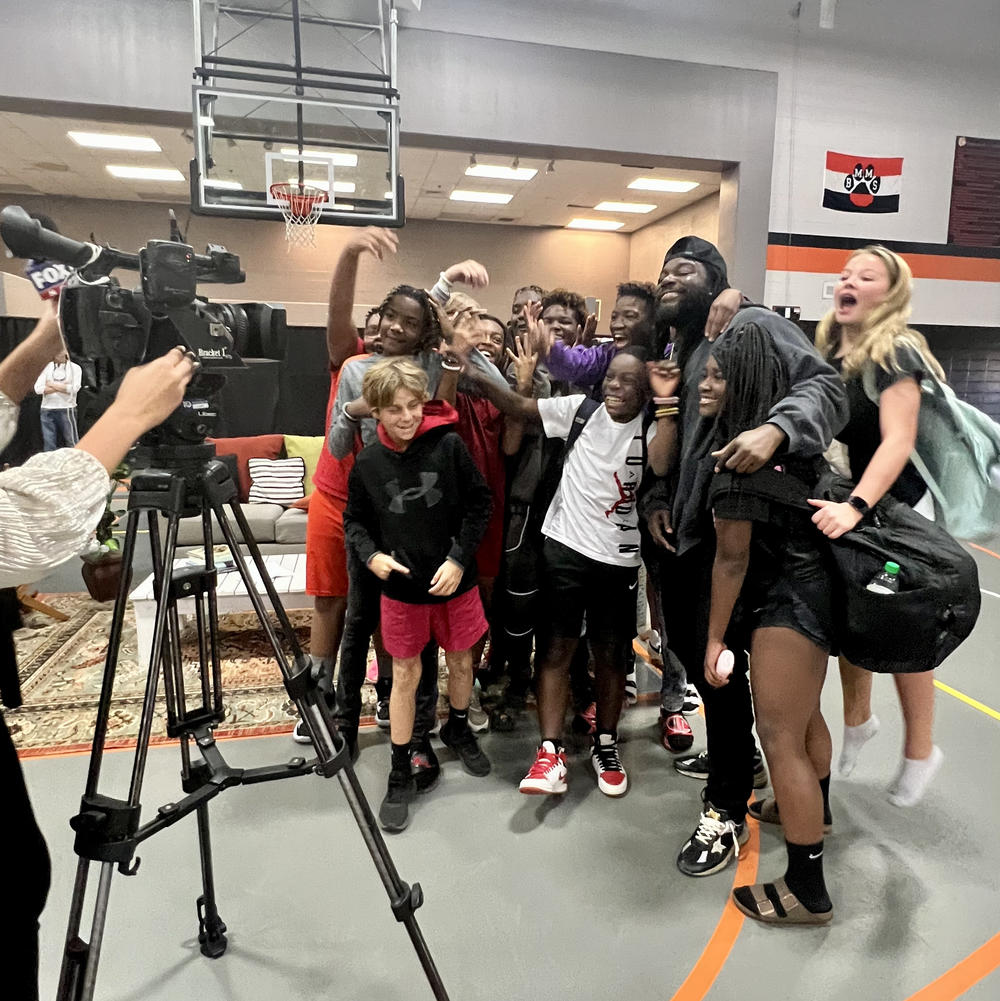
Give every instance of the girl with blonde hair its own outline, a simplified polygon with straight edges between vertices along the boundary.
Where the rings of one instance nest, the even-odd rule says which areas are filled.
[[[847,502],[810,501],[817,509],[812,520],[829,538],[837,538],[855,527],[887,492],[933,520],[933,502],[923,481],[909,458],[915,447],[921,398],[921,381],[929,371],[944,381],[944,372],[931,353],[924,336],[907,326],[911,305],[912,272],[901,256],[876,244],[852,252],[834,288],[834,309],[821,320],[816,332],[816,346],[841,372],[848,395],[850,419],[838,438],[847,447],[854,492]],[[905,724],[903,759],[889,790],[889,802],[906,808],[917,804],[942,763],[943,753],[932,741],[934,698],[933,671],[894,676]],[[871,711],[872,674],[840,658],[845,720],[844,741],[838,767],[844,777],[854,770],[862,746],[878,732],[879,720]],[[879,402],[869,399],[864,386],[866,373],[873,373]]]

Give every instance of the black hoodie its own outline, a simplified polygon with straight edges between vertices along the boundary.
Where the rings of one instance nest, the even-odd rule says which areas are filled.
[[[416,435],[405,450],[399,450],[378,425],[379,441],[366,446],[359,454],[350,475],[344,525],[346,540],[365,564],[378,552],[386,553],[411,570],[408,576],[395,571],[381,585],[386,596],[410,604],[442,603],[477,586],[475,554],[487,526],[491,510],[491,493],[465,446],[452,427],[458,416],[451,406],[436,402],[425,405],[424,418]],[[454,561],[465,570],[460,585],[452,595],[438,596],[428,594],[433,576],[446,558]]]

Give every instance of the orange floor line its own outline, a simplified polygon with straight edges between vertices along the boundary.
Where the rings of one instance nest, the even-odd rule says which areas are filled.
[[[1000,934],[997,934],[983,945],[936,980],[909,997],[906,1001],[954,1001],[985,977],[1000,967]]]
[[[970,542],[966,544],[972,548],[978,550],[991,556],[995,558],[1000,559],[1000,555],[993,551],[979,545]]]
[[[725,964],[742,928],[745,918],[729,898],[718,923],[703,952],[683,983],[670,1001],[701,1001],[705,998]],[[752,884],[756,881],[759,856],[759,824],[749,822],[750,839],[741,849],[733,886]]]

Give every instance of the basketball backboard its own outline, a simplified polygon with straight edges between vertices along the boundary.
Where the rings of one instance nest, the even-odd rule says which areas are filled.
[[[195,157],[191,164],[191,207],[198,214],[264,219],[282,219],[282,208],[274,186],[288,183],[297,191],[321,189],[328,195],[319,208],[318,223],[402,226],[404,204],[398,160],[399,110],[395,79],[395,9],[391,0],[291,0],[247,0],[239,5],[193,0],[196,22],[200,28],[193,94]],[[369,20],[358,20],[358,7],[369,7]]]

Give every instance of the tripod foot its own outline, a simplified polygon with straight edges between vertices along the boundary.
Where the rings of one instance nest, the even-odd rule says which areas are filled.
[[[199,930],[198,939],[201,953],[209,958],[220,958],[225,952],[228,945],[228,940],[226,936],[227,927],[219,915],[215,911],[210,917],[207,913],[205,896],[200,896],[197,901],[199,924]]]

